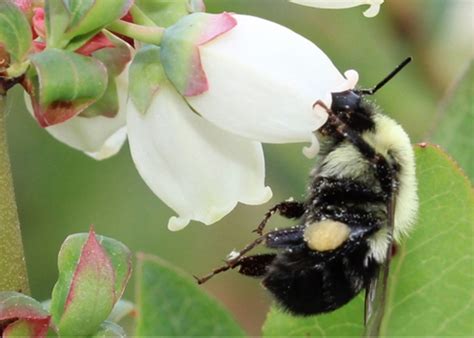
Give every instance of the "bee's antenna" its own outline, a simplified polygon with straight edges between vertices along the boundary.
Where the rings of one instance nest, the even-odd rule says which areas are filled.
[[[408,57],[399,65],[388,75],[374,87],[370,89],[365,89],[357,91],[359,94],[364,95],[372,95],[378,91],[381,88],[389,81],[399,72],[410,62],[412,61],[412,57]]]

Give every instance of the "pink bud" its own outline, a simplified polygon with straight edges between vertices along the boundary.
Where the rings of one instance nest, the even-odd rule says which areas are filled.
[[[46,37],[45,26],[45,13],[44,8],[36,8],[32,11],[34,12],[32,20],[33,31],[34,35],[33,38],[35,38],[38,36],[44,39]]]

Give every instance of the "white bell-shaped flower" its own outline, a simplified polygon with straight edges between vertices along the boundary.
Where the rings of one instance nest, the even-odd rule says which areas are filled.
[[[197,13],[184,18],[166,31],[163,40],[161,57],[167,76],[188,102],[200,115],[220,128],[252,140],[271,143],[312,142],[312,149],[317,150],[317,142],[313,133],[324,124],[328,114],[322,109],[313,109],[313,104],[318,100],[323,100],[327,106],[331,105],[331,92],[344,85],[347,81],[323,52],[312,42],[283,26],[257,17],[224,13],[216,15]]]
[[[193,219],[206,224],[214,223],[230,212],[238,202],[249,204],[262,204],[272,197],[271,189],[264,186],[264,162],[263,151],[260,143],[248,140],[220,129],[193,112],[171,84],[161,86],[145,114],[140,113],[134,104],[130,102],[127,115],[127,125],[131,154],[139,173],[153,192],[179,215],[170,219],[167,226],[171,230],[181,230]]]

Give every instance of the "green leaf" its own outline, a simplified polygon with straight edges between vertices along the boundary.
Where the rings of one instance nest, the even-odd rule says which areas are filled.
[[[130,67],[129,76],[130,80],[129,85],[130,97],[133,102],[141,113],[145,114],[149,107],[153,99],[157,94],[160,87],[164,82],[167,82],[166,76],[163,68],[160,62],[160,47],[149,45],[138,51],[134,58]]]
[[[244,336],[243,332],[231,317],[215,300],[211,298],[191,280],[181,272],[175,269],[156,257],[140,254],[138,258],[137,277],[137,292],[136,296],[138,315],[136,336],[143,336],[214,336],[218,337],[229,336]]]
[[[474,107],[473,103],[474,91],[474,60],[471,60],[455,82],[441,106],[439,110],[439,114],[436,120],[436,127],[431,140],[440,145],[445,149],[456,159],[472,181],[474,181],[474,152],[469,150],[474,149],[473,125],[474,117]]]
[[[399,254],[392,264],[391,288],[388,295],[388,304],[385,321],[380,333],[392,336],[415,335],[413,336],[472,336],[474,332],[472,322],[474,315],[474,298],[472,292],[474,281],[473,267],[474,261],[474,248],[472,244],[474,233],[474,194],[470,182],[451,158],[436,146],[418,146],[416,150],[418,179],[419,183],[420,209],[419,221],[414,232],[401,248]]]
[[[173,1],[151,0],[135,0],[134,6],[132,7],[131,12],[135,23],[142,25],[150,25],[150,20],[155,24],[161,27],[168,27],[177,22],[180,18],[194,12],[205,11],[203,0],[177,0]]]
[[[132,55],[132,51],[129,45],[125,42],[112,34],[105,32],[107,38],[111,41],[115,48],[104,48],[94,52],[92,56],[102,62],[106,66],[108,75],[107,89],[100,99],[82,112],[80,115],[83,117],[90,117],[101,116],[112,117],[116,116],[119,111],[120,105],[119,95],[127,95],[127,92],[119,93],[116,84],[116,78],[124,71],[127,64],[131,61]]]
[[[101,62],[93,58],[62,50],[54,49],[46,49],[45,51],[31,56],[31,60],[34,66],[34,71],[29,72],[28,76],[29,86],[28,90],[32,99],[35,116],[41,126],[45,127],[66,121],[80,113],[100,98],[104,93],[107,87],[107,70]]]
[[[63,244],[58,257],[59,277],[53,291],[51,303],[51,313],[61,335],[90,335],[97,331],[100,325],[110,314],[114,304],[121,296],[129,277],[131,268],[130,251],[121,243],[112,239],[101,236],[96,236],[92,230],[89,234],[78,234],[69,236]]]
[[[390,337],[401,336],[470,336],[474,334],[471,320],[474,316],[472,288],[474,284],[474,276],[472,272],[474,249],[472,245],[474,226],[474,195],[469,181],[448,155],[435,146],[417,146],[416,151],[420,206],[419,220],[412,233],[401,245],[398,253],[392,261],[385,317],[382,324],[381,335]],[[344,307],[329,314],[304,318],[291,316],[274,307],[269,314],[263,328],[264,336],[310,336],[314,337],[335,336],[361,336],[363,329],[363,320],[364,308],[363,295],[359,295],[356,299]]]
[[[14,292],[0,292],[0,327],[2,322],[14,321],[4,329],[2,337],[44,337],[48,331],[50,320],[50,315],[42,306],[39,302],[23,294]]]
[[[32,41],[32,35],[30,26],[26,18],[21,11],[21,10],[8,0],[0,0],[0,74],[6,72],[8,77],[17,77],[26,69],[23,65],[26,58],[27,54],[31,47]]]
[[[364,303],[363,298],[360,294],[357,298],[342,308],[337,310],[333,313],[316,316],[306,317],[294,317],[284,312],[276,306],[272,306],[262,329],[264,337],[282,336],[291,337],[361,337],[363,331],[364,311],[363,307]]]

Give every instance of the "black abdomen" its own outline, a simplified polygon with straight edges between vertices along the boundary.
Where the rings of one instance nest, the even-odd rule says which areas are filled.
[[[371,261],[366,263],[368,248],[364,242],[358,245],[346,248],[345,252],[332,258],[325,257],[307,248],[296,252],[285,251],[277,255],[272,264],[262,283],[274,296],[283,308],[297,315],[313,315],[331,311],[344,305],[356,296],[367,284],[375,273],[375,263]]]

